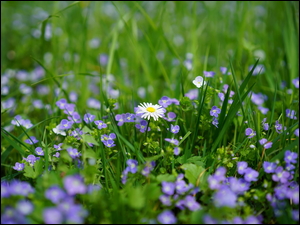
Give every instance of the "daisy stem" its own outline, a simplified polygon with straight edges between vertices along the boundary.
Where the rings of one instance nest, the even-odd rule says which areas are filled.
[[[149,126],[151,119],[149,119],[149,122],[147,124],[145,136],[145,140],[147,141],[147,135]],[[149,149],[147,146],[147,157],[149,157]]]

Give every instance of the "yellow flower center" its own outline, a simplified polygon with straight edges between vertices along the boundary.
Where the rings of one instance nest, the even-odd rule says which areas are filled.
[[[155,112],[156,110],[156,109],[152,107],[148,107],[146,110],[149,112]]]

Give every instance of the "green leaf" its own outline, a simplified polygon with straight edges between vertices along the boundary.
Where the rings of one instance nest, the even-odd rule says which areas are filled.
[[[156,179],[160,184],[162,181],[173,182],[177,179],[176,178],[174,175],[170,174],[161,174],[157,176]]]
[[[24,176],[35,179],[36,178],[37,178],[41,173],[42,175],[43,169],[44,162],[41,160],[37,160],[34,164],[34,166],[33,167],[26,164],[25,165],[24,172],[25,170]]]
[[[183,165],[182,166],[182,167],[185,171],[185,176],[189,181],[191,183],[195,185],[196,185],[197,181],[197,180],[202,172],[205,170],[203,167],[190,163],[188,163]],[[202,177],[203,179],[203,176]]]
[[[98,142],[96,141],[94,137],[86,134],[83,134],[82,137],[83,141],[88,143],[92,143],[94,145],[99,146]]]
[[[141,187],[137,187],[135,188],[129,187],[131,188],[127,188],[128,194],[128,202],[129,206],[135,209],[140,209],[144,207],[146,201],[145,200],[145,194],[143,192]]]
[[[86,149],[85,152],[85,157],[88,158],[92,158],[97,159],[97,157],[95,151],[94,151],[91,149]]]
[[[29,166],[30,165],[25,165],[24,172],[25,170],[24,176],[31,178],[36,178],[35,175],[35,171],[34,173],[33,167]]]
[[[82,129],[83,133],[92,133],[92,129],[91,131],[87,126],[84,126]]]

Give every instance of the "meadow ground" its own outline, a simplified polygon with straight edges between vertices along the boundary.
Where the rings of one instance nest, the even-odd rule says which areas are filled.
[[[29,1],[21,2],[1,1],[1,223],[115,223],[159,223],[163,224],[214,223],[246,223],[295,224],[299,222],[299,23],[299,1],[206,1],[198,2],[168,1],[130,2],[108,1],[103,2]]]

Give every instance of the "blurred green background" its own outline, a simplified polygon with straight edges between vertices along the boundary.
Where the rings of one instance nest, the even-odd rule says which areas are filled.
[[[223,79],[218,67],[223,66],[228,67],[230,58],[236,71],[237,76],[241,79],[245,77],[249,66],[254,64],[256,59],[260,59],[259,63],[264,65],[266,69],[264,76],[260,76],[258,82],[266,86],[265,91],[273,91],[275,86],[281,81],[286,81],[289,89],[292,85],[291,80],[299,75],[298,61],[299,57],[299,1],[204,1],[200,2],[170,1],[117,2],[112,1],[94,2],[78,2],[56,1],[42,2],[22,1],[1,1],[1,74],[8,69],[31,70],[38,65],[37,60],[55,76],[71,72],[75,75],[73,88],[86,88],[84,94],[80,97],[82,102],[93,93],[87,88],[91,78],[87,75],[113,74],[115,78],[114,82],[121,95],[130,95],[134,98],[138,98],[137,90],[142,87],[146,89],[146,100],[156,101],[162,96],[179,97],[179,81],[183,82],[186,89],[195,88],[191,81],[198,75],[203,76],[203,71],[216,71],[219,79]],[[61,83],[63,78],[58,78]]]

